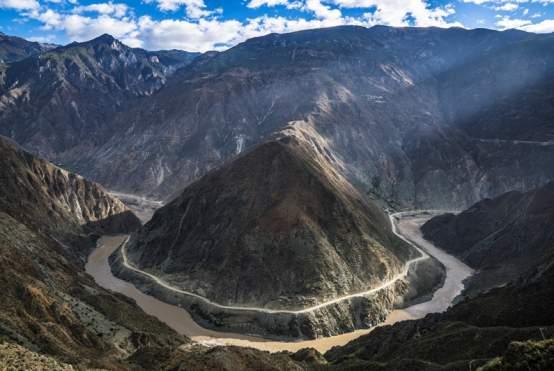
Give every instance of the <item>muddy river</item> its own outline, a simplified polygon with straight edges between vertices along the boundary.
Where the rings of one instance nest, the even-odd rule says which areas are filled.
[[[227,345],[246,346],[273,352],[282,351],[296,351],[303,348],[312,347],[323,353],[334,346],[343,345],[354,339],[370,332],[372,329],[360,330],[336,336],[303,341],[281,341],[267,340],[257,337],[238,334],[219,332],[203,328],[194,321],[186,310],[177,306],[165,303],[140,291],[131,283],[122,280],[112,275],[108,262],[108,258],[124,240],[127,236],[105,236],[98,241],[98,246],[91,254],[86,265],[86,270],[96,281],[102,287],[125,295],[135,300],[140,307],[147,313],[157,318],[178,332],[187,336],[194,340],[207,345]],[[439,249],[429,242],[423,239],[419,228],[430,216],[415,216],[400,217],[397,223],[398,233],[441,262],[446,268],[446,278],[443,286],[435,292],[431,300],[399,310],[392,311],[380,326],[391,324],[400,321],[421,318],[429,313],[442,312],[446,310],[463,289],[463,281],[472,274],[471,268],[452,256]]]

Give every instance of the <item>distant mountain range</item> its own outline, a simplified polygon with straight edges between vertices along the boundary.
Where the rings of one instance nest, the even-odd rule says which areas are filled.
[[[58,45],[40,43],[36,42],[31,42],[19,37],[10,36],[0,32],[0,64],[4,64],[18,61],[33,55],[39,54],[54,48]]]
[[[349,26],[259,37],[220,53],[148,52],[127,47],[107,35],[89,42],[72,44],[4,66],[0,91],[0,133],[11,137],[29,149],[117,190],[168,198],[210,170],[233,158],[239,153],[291,128],[299,128],[319,146],[318,151],[334,160],[342,174],[364,192],[392,205],[453,208],[464,207],[480,199],[514,189],[526,190],[543,184],[554,176],[554,166],[550,160],[554,147],[538,143],[554,140],[554,133],[549,119],[552,95],[552,36],[513,31],[374,27],[369,29]],[[528,144],[516,144],[513,140],[526,140]]]
[[[66,151],[84,154],[96,148],[113,136],[123,134],[110,124],[115,113],[128,109],[140,96],[151,95],[164,85],[168,77],[178,69],[191,61],[197,54],[175,51],[148,52],[144,50],[129,48],[107,34],[85,43],[74,43],[32,55],[27,58],[8,64],[1,75],[0,120],[2,124],[1,131],[40,155],[55,159],[57,154]]]

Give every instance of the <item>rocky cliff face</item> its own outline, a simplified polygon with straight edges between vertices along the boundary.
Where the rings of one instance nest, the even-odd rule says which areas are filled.
[[[338,27],[283,35],[270,35],[250,40],[225,52],[206,55],[175,74],[159,93],[142,100],[139,105],[118,114],[111,125],[122,133],[77,155],[68,153],[59,159],[71,166],[79,165],[84,173],[113,188],[166,197],[242,152],[291,127],[301,130],[332,157],[343,163],[342,174],[364,192],[395,205],[442,208],[462,208],[484,197],[497,195],[510,189],[528,189],[542,185],[554,176],[554,169],[550,160],[554,147],[531,143],[522,148],[513,139],[545,138],[548,126],[539,129],[548,113],[547,103],[551,89],[537,78],[548,75],[551,63],[550,48],[541,47],[552,38],[520,32],[499,32],[482,30]],[[510,98],[510,134],[499,135],[503,142],[488,141],[500,121],[491,120],[491,129],[481,117],[504,117],[508,93]],[[496,68],[491,58],[502,51],[509,62],[505,68]],[[525,124],[521,117],[538,129],[531,137],[523,135]],[[516,71],[521,74],[523,85],[509,85]],[[492,88],[492,81],[503,81],[502,94]],[[535,50],[522,59],[521,48]],[[529,99],[517,99],[530,91]]]
[[[460,128],[471,137],[476,138],[509,140],[550,141],[554,140],[554,128],[550,119],[554,113],[552,105],[553,93],[553,78],[551,66],[554,62],[554,55],[551,51],[551,46],[554,42],[552,35],[523,40],[504,47],[485,50],[478,58],[474,58],[461,66],[456,66],[444,72],[440,77],[441,101],[444,111],[447,115],[447,121]]]
[[[118,369],[122,367],[124,358],[143,348],[154,347],[162,349],[167,346],[177,346],[185,341],[167,327],[147,316],[134,304],[97,286],[90,276],[85,275],[80,264],[72,250],[82,250],[81,246],[62,242],[52,236],[53,232],[33,226],[26,220],[21,221],[1,209],[0,214],[0,262],[3,267],[0,276],[0,288],[3,294],[0,306],[0,342],[17,343],[32,351],[51,355],[62,361],[90,368]]]
[[[0,206],[3,211],[20,221],[47,231],[60,238],[68,238],[84,233],[95,233],[99,234],[131,232],[140,226],[140,221],[125,206],[122,202],[108,195],[102,187],[83,178],[35,157],[21,149],[15,144],[4,138],[0,137],[0,182],[2,189],[0,196]]]
[[[0,33],[0,64],[5,64],[21,60],[30,56],[38,54],[54,48],[56,47],[53,45],[42,44],[37,42],[31,42],[21,38],[7,35],[1,32]]]
[[[10,142],[0,137],[0,263],[2,267],[0,274],[0,288],[2,295],[0,306],[0,342],[18,343],[31,352],[9,346],[1,345],[2,352],[17,351],[11,357],[7,353],[1,364],[22,365],[19,361],[39,361],[35,352],[49,354],[59,360],[87,368],[127,369],[124,359],[138,351],[173,349],[186,341],[164,325],[144,314],[136,305],[97,286],[90,276],[84,274],[82,261],[99,233],[127,233],[141,224],[118,200],[111,197],[97,185],[26,153]],[[44,367],[54,367],[55,362],[43,357]]]
[[[554,236],[549,226],[554,222],[554,183],[549,183],[543,187],[526,193],[510,192],[493,199],[487,199],[479,202],[458,215],[448,214],[434,218],[425,224],[422,229],[426,238],[432,241],[438,246],[458,256],[471,266],[480,270],[477,276],[473,278],[470,287],[475,286],[482,289],[502,285],[517,278],[523,273],[538,265],[551,255]]]
[[[117,129],[109,125],[113,115],[128,108],[131,102],[143,96],[152,94],[165,84],[167,79],[176,69],[189,63],[197,55],[178,51],[149,52],[141,49],[130,48],[106,34],[88,42],[70,44],[6,65],[0,89],[1,133],[9,136],[28,149],[54,160],[68,152],[67,156],[74,158],[80,153],[86,153],[116,133]]]

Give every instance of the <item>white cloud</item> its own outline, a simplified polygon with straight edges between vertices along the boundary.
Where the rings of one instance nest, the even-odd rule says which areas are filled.
[[[40,5],[39,5],[38,1],[34,0],[0,0],[0,8],[8,9],[23,10],[31,10],[38,9]]]
[[[445,19],[454,14],[456,9],[451,5],[447,5],[440,7],[430,7],[426,0],[306,0],[302,1],[280,0],[251,0],[246,6],[256,8],[263,6],[271,6],[284,5],[288,7],[294,6],[307,12],[313,14],[316,18],[325,20],[334,19],[336,20],[344,18],[341,9],[350,8],[367,9],[364,19],[371,24],[382,24],[398,26],[405,26],[409,25],[408,18],[412,18],[416,26],[460,26],[460,24],[449,22]]]
[[[536,3],[545,5],[554,3],[554,0],[463,0],[464,3],[469,3],[479,5],[485,5],[490,7],[496,10],[505,10],[504,7],[509,8],[519,4]],[[512,4],[510,5],[506,7],[507,4]],[[514,10],[518,8],[515,6]]]
[[[512,29],[521,28],[530,24],[531,24],[531,21],[523,19],[514,19],[508,16],[502,16],[504,17],[499,17],[499,19],[496,23],[496,24],[501,30]]]
[[[537,18],[535,14],[530,17],[531,19],[513,18],[506,16],[498,16],[498,21],[497,19],[496,25],[499,29],[503,30],[510,29],[518,29],[529,32],[538,33],[550,33],[554,32],[554,19],[545,19],[539,22],[534,23],[532,19]],[[533,0],[539,2],[545,2],[551,0]],[[528,14],[528,12],[524,12],[524,16]],[[539,18],[542,15],[538,13]]]
[[[147,2],[155,1],[158,5],[158,8],[163,11],[174,11],[178,10],[181,6],[185,7],[187,16],[193,19],[197,19],[208,16],[213,13],[207,9],[206,5],[203,0],[147,0]]]
[[[319,19],[339,19],[343,16],[339,9],[332,9],[330,6],[322,4],[321,0],[306,0],[303,8],[307,11],[311,12]]]
[[[280,5],[285,6],[290,6],[291,3],[287,0],[251,0],[247,5],[247,7],[252,8],[258,8],[264,6],[272,7]]]
[[[185,20],[168,19],[157,21],[147,16],[144,16],[139,19],[138,24],[142,42],[142,46],[151,49],[181,49],[191,51],[204,51],[213,49],[219,44],[227,44],[235,41],[242,28],[241,22],[234,20],[222,21],[201,19],[197,22],[193,22]]]
[[[530,32],[539,33],[549,33],[554,32],[554,19],[547,19],[535,24],[528,24],[521,27],[522,30]]]
[[[116,17],[121,17],[125,16],[128,10],[128,6],[123,3],[115,3],[109,2],[107,3],[97,3],[84,6],[78,6],[73,9],[73,13],[77,13],[94,12],[102,14],[112,14]]]
[[[85,16],[78,14],[61,14],[50,9],[43,12],[34,12],[28,16],[43,23],[43,29],[64,31],[72,41],[85,41],[96,37],[102,34],[107,33],[119,39],[130,46],[139,46],[143,43],[139,39],[138,28],[135,20],[128,17],[117,18],[107,14],[101,14],[96,17]]]
[[[505,4],[498,6],[497,5],[494,9],[498,11],[505,11],[510,12],[518,9],[519,7],[519,5],[515,3],[505,3]]]
[[[300,30],[341,25],[346,23],[353,24],[362,24],[362,22],[351,19],[316,19],[312,20],[298,19],[289,19],[282,17],[274,17],[262,16],[243,22],[232,20],[221,21],[213,19],[202,19],[197,22],[193,22],[186,20],[166,20],[156,21],[149,17],[141,17],[139,21],[139,30],[144,47],[151,49],[161,49],[174,48],[192,51],[221,50],[251,38],[275,32],[280,33],[291,32]]]
[[[442,7],[431,8],[425,0],[333,0],[339,7],[348,8],[372,8],[376,9],[374,13],[367,13],[367,17],[374,23],[396,26],[405,26],[409,25],[407,19],[408,15],[412,17],[416,26],[436,26],[440,27],[453,26],[461,26],[461,24],[447,21],[446,18],[456,13],[453,5],[446,5]]]
[[[60,31],[65,33],[69,39],[77,41],[87,40],[104,33],[108,33],[132,46],[138,46],[150,49],[165,49],[174,48],[192,51],[221,50],[253,37],[275,32],[283,33],[309,29],[342,25],[354,25],[371,26],[377,24],[404,26],[412,24],[419,26],[449,26],[461,24],[448,22],[446,18],[455,13],[453,6],[429,7],[425,0],[254,0],[244,4],[251,7],[272,6],[293,7],[305,13],[307,17],[291,18],[265,15],[245,20],[224,19],[216,15],[219,10],[207,9],[203,0],[143,0],[152,2],[165,11],[174,11],[184,6],[187,12],[187,18],[176,17],[157,19],[147,15],[137,17],[132,9],[123,3],[107,2],[76,6],[72,9],[59,8],[57,11],[44,7],[25,12],[25,16],[37,20],[43,24],[43,29]],[[355,17],[345,16],[341,10],[351,7],[368,8],[364,15]]]

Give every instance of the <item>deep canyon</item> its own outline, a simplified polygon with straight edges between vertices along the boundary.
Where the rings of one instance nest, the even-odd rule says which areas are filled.
[[[254,37],[225,51],[194,53],[176,50],[152,51],[131,47],[109,35],[62,46],[38,43],[0,33],[0,287],[4,295],[0,308],[0,365],[33,369],[33,359],[60,369],[160,370],[358,370],[476,370],[549,369],[554,363],[553,269],[554,175],[554,35],[510,30],[502,32],[484,29],[344,26]]]

